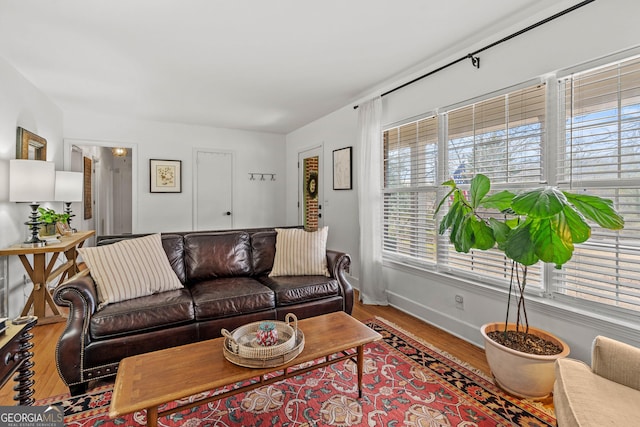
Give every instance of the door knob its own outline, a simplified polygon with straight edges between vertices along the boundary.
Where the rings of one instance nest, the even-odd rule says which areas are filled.
[[[229,212],[228,210],[225,214],[226,216],[230,216],[231,214],[230,210]]]

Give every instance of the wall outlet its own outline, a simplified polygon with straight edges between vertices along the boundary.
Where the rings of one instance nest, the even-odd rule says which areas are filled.
[[[462,295],[455,295],[455,305],[457,309],[459,309],[463,310],[464,308],[464,299]]]

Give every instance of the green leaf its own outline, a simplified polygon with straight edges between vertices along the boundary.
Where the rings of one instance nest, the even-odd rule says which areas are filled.
[[[439,233],[444,234],[451,226],[457,222],[460,210],[462,206],[460,202],[455,202],[450,205],[448,213],[444,215],[440,224]]]
[[[468,253],[472,247],[473,243],[473,231],[471,223],[471,216],[465,216],[457,225],[459,226],[455,228],[455,231],[452,227],[452,231],[450,239],[454,246],[457,252]]]
[[[534,245],[530,233],[530,223],[525,223],[510,232],[509,237],[505,245],[505,255],[509,258],[523,265],[534,265],[539,259],[536,254]]]
[[[564,192],[564,194],[570,203],[582,214],[587,218],[604,228],[616,230],[624,228],[624,220],[617,212],[614,208],[611,200],[602,198],[597,196]]]
[[[471,181],[470,193],[471,199],[471,205],[475,210],[480,204],[480,203],[484,197],[490,190],[490,182],[489,178],[482,174],[477,174]]]
[[[552,187],[545,187],[523,192],[515,196],[511,206],[516,213],[520,215],[526,215],[535,218],[548,218],[555,215],[560,212],[567,203],[567,199],[562,192]]]
[[[441,185],[446,186],[448,186],[452,188],[453,189],[455,189],[457,186],[456,182],[452,179],[451,179],[442,183]]]
[[[493,232],[493,235],[500,249],[504,250],[504,245],[506,242],[511,229],[505,222],[500,221],[493,218],[489,218],[489,224]]]
[[[482,250],[486,250],[490,249],[495,246],[496,241],[494,237],[492,229],[483,221],[473,216],[470,221],[470,226],[473,232],[472,239],[472,247],[478,249]]]
[[[496,209],[503,212],[511,208],[511,204],[515,194],[506,190],[502,191],[486,197],[481,201],[481,205],[486,208],[491,209]]]
[[[564,211],[558,215],[563,215],[571,233],[573,243],[582,243],[588,240],[591,235],[591,228],[582,214],[569,205],[564,207]]]
[[[440,201],[435,211],[434,216],[435,218],[439,212],[441,208],[447,199],[449,199],[449,198],[454,191],[456,191],[456,188],[452,188]]]
[[[558,268],[565,263],[571,258],[574,248],[572,240],[571,232],[566,221],[564,221],[564,215],[559,215],[552,218],[539,219],[532,222],[531,231],[532,240],[536,250],[536,254],[543,262],[552,263]]]

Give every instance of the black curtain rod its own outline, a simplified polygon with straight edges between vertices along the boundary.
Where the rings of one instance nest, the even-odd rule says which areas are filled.
[[[478,54],[484,51],[518,36],[562,16],[595,1],[596,0],[585,0],[571,7],[533,24],[525,28],[507,36],[497,41],[483,47],[463,57],[457,59],[440,67],[401,85],[381,94],[381,98],[425,78],[454,65],[465,60],[470,59],[473,66],[479,69],[480,67],[480,58],[476,56]],[[359,105],[357,105],[352,108],[357,109]]]

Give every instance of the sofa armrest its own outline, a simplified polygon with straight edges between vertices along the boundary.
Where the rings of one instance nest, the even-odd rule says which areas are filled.
[[[83,371],[82,362],[84,349],[90,342],[89,325],[91,316],[96,310],[98,301],[95,284],[88,270],[84,270],[56,288],[53,294],[54,302],[61,306],[69,307],[69,311],[66,328],[60,337],[56,349],[56,364],[60,375],[67,385],[71,386],[86,381],[80,376]]]
[[[342,294],[343,295],[345,304],[343,308],[346,313],[351,314],[353,307],[353,289],[346,276],[346,272],[349,271],[351,263],[351,258],[349,254],[343,252],[327,249],[326,253],[327,255],[327,265],[330,275],[337,279],[341,286]]]
[[[595,374],[615,382],[635,389],[640,391],[640,349],[624,343],[603,336],[599,336],[594,339],[592,350],[592,369]]]

